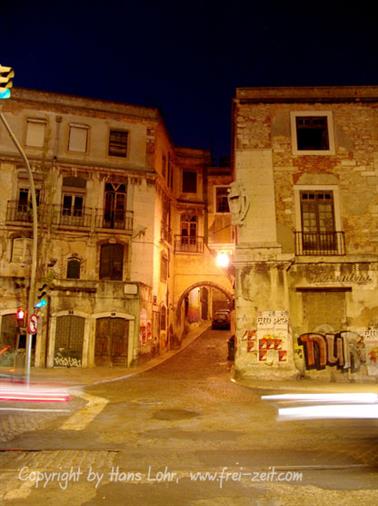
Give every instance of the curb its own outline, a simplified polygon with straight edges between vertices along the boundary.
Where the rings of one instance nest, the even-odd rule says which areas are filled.
[[[150,360],[143,365],[130,368],[128,371],[117,376],[98,378],[89,379],[84,382],[77,378],[66,378],[64,372],[66,368],[50,368],[32,369],[31,374],[31,381],[36,383],[41,382],[51,382],[64,384],[68,380],[72,382],[64,385],[71,390],[78,390],[93,386],[124,380],[149,370],[163,363],[184,350],[189,346],[205,332],[210,328],[210,323],[196,328],[188,333],[181,342],[180,348],[168,351],[162,355]],[[83,375],[88,368],[84,368],[82,373]],[[96,370],[96,367],[88,369],[92,371]],[[8,373],[11,370],[7,368]]]
[[[242,380],[232,377],[231,382],[236,384],[239,386],[251,389],[260,390],[290,391],[303,392],[314,392],[318,393],[323,392],[340,392],[345,390],[359,392],[369,392],[378,393],[378,383],[316,383],[311,382],[304,385],[304,380],[300,380],[296,383],[279,382],[278,380],[274,381],[270,381],[263,383],[261,381],[253,380]]]

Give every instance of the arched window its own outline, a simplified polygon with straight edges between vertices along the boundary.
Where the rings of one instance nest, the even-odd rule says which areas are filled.
[[[67,279],[80,279],[80,267],[81,263],[79,259],[74,257],[68,259],[67,264]]]

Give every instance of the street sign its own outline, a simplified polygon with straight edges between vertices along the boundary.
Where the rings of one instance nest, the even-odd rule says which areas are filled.
[[[28,330],[27,328],[29,334],[35,334],[37,331],[38,318],[36,314],[32,314],[30,317],[28,326]]]

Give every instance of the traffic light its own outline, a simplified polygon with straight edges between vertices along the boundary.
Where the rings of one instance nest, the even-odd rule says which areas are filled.
[[[10,88],[12,88],[13,84],[13,79],[15,75],[14,70],[10,67],[2,66],[0,63],[0,99],[6,99],[10,97],[11,93]]]
[[[19,307],[17,310],[16,315],[17,323],[19,327],[24,327],[25,325],[25,312],[22,307]]]
[[[35,305],[34,307],[38,309],[40,309],[46,306],[47,306],[48,302],[47,298],[48,292],[49,287],[48,284],[43,284],[38,290],[38,296],[37,294],[38,301]]]

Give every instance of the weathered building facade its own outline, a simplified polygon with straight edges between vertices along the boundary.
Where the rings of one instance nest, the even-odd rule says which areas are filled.
[[[2,111],[23,147],[32,167],[38,207],[38,240],[37,295],[46,292],[47,305],[38,311],[39,325],[33,340],[33,363],[37,366],[129,366],[179,344],[184,326],[177,306],[190,286],[198,280],[198,260],[204,258],[205,205],[203,175],[209,162],[209,152],[175,148],[157,109],[51,93],[17,89],[10,100],[1,102]],[[1,241],[0,264],[0,362],[4,365],[22,364],[25,345],[25,323],[16,319],[17,308],[27,308],[30,272],[32,233],[31,189],[24,163],[4,128],[0,132],[0,180],[3,198],[0,204],[0,233]],[[207,269],[207,262],[201,261],[201,280],[208,280]],[[180,254],[184,283],[180,283],[180,260],[174,260]],[[217,275],[221,280],[225,274],[218,270]]]
[[[268,378],[305,376],[336,380],[355,379],[377,379],[378,372],[378,87],[321,87],[317,88],[241,88],[237,90],[233,115],[234,147],[233,151],[235,178],[229,199],[234,222],[237,226],[237,242],[235,255],[237,336],[236,374]]]

